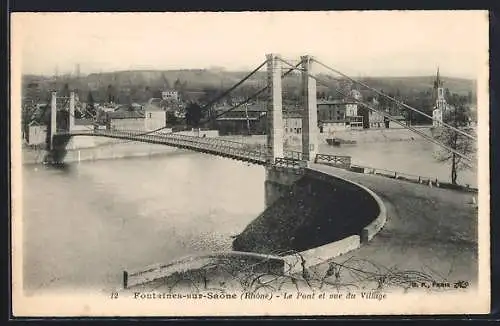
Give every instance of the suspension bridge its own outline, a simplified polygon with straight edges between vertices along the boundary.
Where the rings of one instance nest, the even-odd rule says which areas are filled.
[[[266,94],[267,102],[266,112],[267,122],[266,132],[267,136],[267,144],[263,146],[248,146],[248,144],[229,141],[222,139],[181,135],[171,132],[164,132],[167,127],[163,127],[148,131],[130,130],[103,130],[99,128],[88,128],[88,130],[75,130],[75,98],[73,93],[67,98],[58,98],[56,92],[52,92],[49,134],[49,148],[52,153],[63,150],[70,138],[76,136],[92,136],[165,145],[235,159],[254,164],[271,166],[284,164],[291,167],[306,166],[319,158],[325,158],[325,154],[319,153],[318,126],[316,90],[317,83],[333,89],[343,97],[347,98],[347,94],[334,86],[330,81],[319,78],[314,72],[313,66],[317,65],[328,70],[405,108],[433,120],[435,119],[425,113],[379,91],[360,81],[354,79],[308,55],[301,57],[298,64],[294,64],[278,55],[274,54],[268,54],[265,61],[235,84],[205,105],[202,109],[208,108],[222,100],[246,81],[253,77],[262,67],[267,66],[267,84],[245,100],[218,114],[201,121],[202,125],[214,120],[248,103],[262,94]],[[301,113],[302,119],[302,150],[297,152],[284,149],[283,97],[282,79],[294,71],[301,73],[302,105]],[[466,154],[440,141],[416,128],[404,124],[385,111],[374,107],[369,103],[356,99],[349,99],[360,106],[379,113],[385,118],[405,128],[468,162],[473,160]],[[57,110],[65,110],[69,112],[69,122],[65,130],[58,130]],[[440,121],[441,126],[472,140],[476,140],[475,136],[447,123]],[[66,101],[66,105],[57,105],[61,99]]]
[[[218,114],[206,118],[201,125],[218,118],[265,94],[266,102],[266,143],[261,145],[232,141],[216,137],[203,137],[168,131],[167,126],[149,130],[121,130],[93,127],[83,130],[75,127],[75,98],[73,93],[67,98],[58,98],[56,93],[52,92],[50,123],[48,129],[49,151],[54,159],[56,152],[63,152],[72,137],[101,137],[129,142],[138,142],[164,145],[265,166],[266,170],[265,191],[265,206],[270,218],[269,230],[263,231],[264,236],[272,232],[280,233],[289,226],[285,223],[276,229],[276,217],[286,214],[274,209],[272,204],[283,198],[289,200],[285,206],[290,210],[298,210],[300,215],[305,206],[298,200],[296,206],[287,195],[291,193],[291,188],[302,176],[331,177],[342,178],[346,181],[356,183],[381,196],[387,207],[387,214],[392,218],[392,225],[378,241],[372,241],[372,249],[358,251],[357,256],[373,258],[388,264],[397,261],[406,263],[409,255],[434,257],[433,249],[442,247],[443,237],[461,237],[465,233],[467,238],[454,246],[445,246],[440,272],[445,273],[449,261],[457,252],[464,253],[472,262],[476,256],[470,249],[478,239],[470,229],[470,221],[476,212],[474,208],[463,205],[469,195],[462,193],[446,193],[440,189],[424,189],[409,183],[400,183],[400,175],[395,172],[392,180],[380,179],[364,173],[357,173],[349,157],[319,153],[319,132],[317,110],[317,83],[327,86],[345,98],[349,96],[329,80],[325,80],[316,74],[313,68],[315,64],[331,71],[411,111],[433,120],[433,117],[344,74],[310,56],[302,56],[297,64],[274,54],[268,54],[262,63],[238,82],[203,106],[202,110],[217,103],[247,81],[265,66],[267,70],[267,81],[260,89],[243,101]],[[302,127],[301,140],[301,150],[295,151],[288,149],[284,141],[283,92],[282,79],[294,71],[298,71],[301,78],[302,97],[300,102]],[[344,227],[342,219],[352,220],[355,215],[342,216],[342,203],[350,202],[353,207],[365,207],[355,197],[361,194],[341,190],[337,184],[334,191],[321,198],[324,203],[332,201],[332,197],[343,195],[342,200],[325,212],[334,228],[340,229]],[[466,153],[399,121],[389,113],[361,100],[349,99],[359,105],[377,113],[467,162],[474,161]],[[364,244],[379,231],[385,222],[381,207],[380,214],[370,225],[362,230],[360,238]],[[474,142],[477,137],[457,127],[440,121],[441,127],[450,130]],[[58,129],[57,114],[58,110],[68,110],[69,122],[66,129]],[[412,246],[406,246],[406,239],[421,239],[423,234],[425,239]],[[314,233],[308,233],[305,237],[315,237]],[[327,165],[345,168],[337,169]],[[325,257],[331,257],[328,250]],[[388,251],[391,255],[386,262]],[[447,219],[448,214],[455,218]],[[332,230],[325,227],[327,233]]]

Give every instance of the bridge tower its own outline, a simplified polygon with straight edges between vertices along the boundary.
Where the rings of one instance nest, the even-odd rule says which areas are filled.
[[[281,79],[282,67],[281,62],[277,54],[267,54],[267,74],[269,89],[269,94],[267,108],[267,122],[268,126],[267,131],[267,150],[268,148],[267,160],[268,164],[274,164],[276,158],[281,158],[284,156],[283,145],[283,139],[284,135],[283,130],[282,95],[282,83]]]
[[[316,80],[309,75],[313,73],[312,65],[313,59],[310,55],[301,56],[302,64],[302,83],[304,98],[303,102],[302,123],[302,160],[309,162],[314,162],[319,147],[318,134],[317,109],[317,103]]]
[[[300,176],[285,169],[280,169],[275,165],[276,159],[284,157],[284,139],[282,103],[282,64],[277,54],[266,54],[267,65],[269,92],[267,108],[267,146],[265,192],[265,205],[268,207],[281,197],[289,194],[294,183]]]
[[[57,132],[57,92],[53,91],[51,94],[51,103],[50,105],[51,109],[49,135],[50,138],[49,149],[52,150],[54,149],[54,136]],[[73,131],[75,126],[75,92],[72,91],[70,94],[69,103],[69,107],[68,112],[69,110],[68,132]]]
[[[49,149],[52,150],[54,149],[54,135],[56,134],[57,130],[57,93],[58,92],[54,91],[51,94],[51,112],[50,116],[49,137]]]

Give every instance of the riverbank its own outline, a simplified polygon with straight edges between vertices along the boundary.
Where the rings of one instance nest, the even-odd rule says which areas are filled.
[[[434,188],[424,185],[408,183],[379,176],[356,173],[328,166],[314,165],[315,169],[351,180],[367,187],[380,196],[388,210],[388,220],[384,227],[366,246],[318,265],[313,269],[319,273],[324,273],[331,263],[343,264],[348,262],[346,272],[342,274],[342,282],[356,281],[347,271],[351,268],[363,270],[367,273],[376,272],[383,275],[383,271],[398,271],[402,273],[409,271],[419,271],[433,276],[435,281],[465,281],[476,287],[478,280],[478,213],[472,202],[472,194],[446,189]],[[383,286],[393,281],[389,276]]]
[[[184,151],[185,150],[159,144],[153,144],[136,141],[111,139],[103,137],[79,136],[72,136],[69,140],[65,147],[64,162],[68,163],[73,162],[90,161],[108,159],[116,159],[136,157],[147,157]],[[29,147],[27,146],[22,148],[22,165],[40,164],[44,163],[47,152],[40,146]],[[200,131],[192,130],[175,133],[182,135],[205,137],[218,137],[218,130],[210,130]]]
[[[162,145],[133,142],[121,142],[115,141],[107,144],[103,144],[92,147],[88,147],[76,149],[68,149],[64,158],[64,162],[68,163],[86,161],[91,161],[109,159],[119,159],[137,157],[147,157],[166,154],[183,151],[184,150]],[[47,153],[45,150],[37,149],[23,148],[22,153],[22,161],[23,165],[42,164]]]
[[[311,179],[307,174],[292,187],[289,194],[280,198],[248,225],[232,242],[236,263],[240,251],[258,253],[262,258],[262,268],[269,259],[274,260],[284,259],[283,271],[253,272],[242,266],[238,267],[222,253],[219,258],[204,264],[183,267],[182,271],[173,273],[154,286],[160,287],[189,280],[194,282],[192,276],[205,275],[205,284],[220,281],[235,287],[246,285],[236,274],[245,279],[260,278],[267,274],[274,279],[266,283],[270,289],[292,290],[303,286],[309,290],[316,285],[325,291],[328,285],[337,290],[358,288],[388,291],[438,291],[478,287],[478,216],[469,194],[446,189],[433,188],[419,184],[411,184],[396,180],[388,180],[379,176],[362,174],[318,164],[312,164],[309,171],[322,175],[320,179]],[[364,241],[359,240],[360,229],[368,223],[372,224],[381,206],[384,212],[383,228]],[[334,180],[348,180],[371,190],[381,205],[370,206],[370,198],[352,192],[354,188],[344,188],[340,182],[325,182],[330,177]],[[325,252],[317,249],[326,245],[340,246]],[[450,288],[443,288],[435,284],[450,284]],[[228,274],[228,267],[235,269]],[[151,284],[144,284],[145,290]]]
[[[326,138],[337,138],[347,142],[366,143],[394,142],[403,141],[416,141],[424,139],[424,138],[405,128],[379,128],[377,129],[372,129],[354,130],[348,129],[334,132],[333,134],[320,134],[320,141],[326,142]],[[432,136],[430,127],[417,127],[415,128],[429,136]]]
[[[358,144],[371,143],[404,142],[402,141],[419,141],[424,140],[424,138],[405,128],[392,128],[388,129],[384,128],[380,128],[376,129],[351,130],[351,129],[340,130],[333,133],[319,133],[319,137],[320,145],[326,145],[327,143],[326,139],[331,138],[336,138],[344,141]],[[267,140],[266,135],[253,135],[249,136],[237,135],[220,136],[222,138],[234,141],[258,144],[265,144]],[[296,146],[300,147],[302,134],[295,134],[287,133],[285,136],[285,143],[290,146]],[[432,136],[431,128],[426,126],[416,127],[415,128],[429,136]]]
[[[379,208],[376,201],[366,192],[356,186],[338,179],[324,180],[319,180],[307,175],[303,177],[295,183],[290,193],[280,198],[255,219],[243,232],[236,237],[233,243],[233,250],[255,252],[261,254],[278,254],[283,252],[304,251],[318,247],[355,235],[361,235],[361,230],[378,216]]]
[[[438,281],[465,281],[472,285],[477,285],[478,271],[478,213],[472,201],[472,194],[448,189],[431,188],[426,185],[408,183],[379,176],[362,174],[323,165],[313,164],[313,169],[334,177],[341,177],[364,186],[375,192],[382,200],[387,209],[388,219],[384,227],[374,238],[357,249],[338,257],[333,257],[311,268],[317,275],[323,275],[332,263],[342,264],[349,261],[345,273],[341,275],[343,282],[359,282],[346,271],[350,268],[356,268],[362,270],[368,274],[374,272],[380,273],[384,270],[400,271],[404,274],[408,271],[419,271]],[[301,251],[345,238],[355,234],[363,223],[367,224],[373,216],[373,210],[360,200],[357,203],[353,196],[343,198],[337,190],[317,181],[303,179],[296,184],[299,189],[308,184],[309,192],[295,192],[289,196],[283,197],[258,217],[235,239],[233,246],[234,250],[273,254],[289,251]],[[384,286],[394,285],[389,278]]]

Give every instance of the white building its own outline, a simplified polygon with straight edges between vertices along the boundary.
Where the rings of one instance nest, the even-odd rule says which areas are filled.
[[[149,131],[159,129],[166,126],[166,111],[161,108],[158,104],[158,99],[151,98],[144,109],[144,126],[145,130]]]
[[[368,112],[369,127],[372,128],[384,128],[384,116],[381,112],[370,110]],[[372,103],[374,107],[378,107],[379,101],[375,98],[373,98]]]
[[[31,125],[30,124],[28,131],[27,140],[29,145],[38,145],[45,144],[46,140],[47,132],[47,126]]]
[[[345,121],[339,121],[341,122],[333,121],[326,121],[321,123],[320,128],[320,133],[334,134],[337,131],[347,130],[348,126],[346,126]]]
[[[179,100],[179,96],[178,91],[174,90],[168,90],[166,91],[162,91],[162,100],[173,100],[177,101]]]
[[[284,126],[284,134],[287,135],[301,134],[302,132],[302,117],[300,113],[298,112],[284,112],[283,116]]]
[[[159,129],[166,126],[166,112],[160,109],[146,109],[145,112],[144,120],[145,126],[145,130],[148,131]]]
[[[358,105],[354,100],[353,102],[355,103],[350,103],[345,106],[346,117],[357,117],[358,115]],[[349,95],[349,97],[357,101],[361,101],[362,97],[361,93],[357,90],[352,90]]]

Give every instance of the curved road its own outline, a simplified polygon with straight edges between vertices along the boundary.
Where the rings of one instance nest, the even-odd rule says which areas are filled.
[[[388,219],[383,229],[367,244],[356,250],[331,260],[337,263],[347,262],[350,267],[368,271],[388,273],[392,271],[418,271],[432,276],[433,280],[455,282],[461,280],[477,285],[478,267],[478,229],[477,210],[471,205],[472,194],[396,180],[381,176],[358,173],[319,164],[312,164],[311,168],[348,179],[370,188],[384,201],[388,212]],[[343,277],[350,281],[356,281],[357,277],[344,272]],[[326,263],[315,266],[320,272],[328,267]]]

